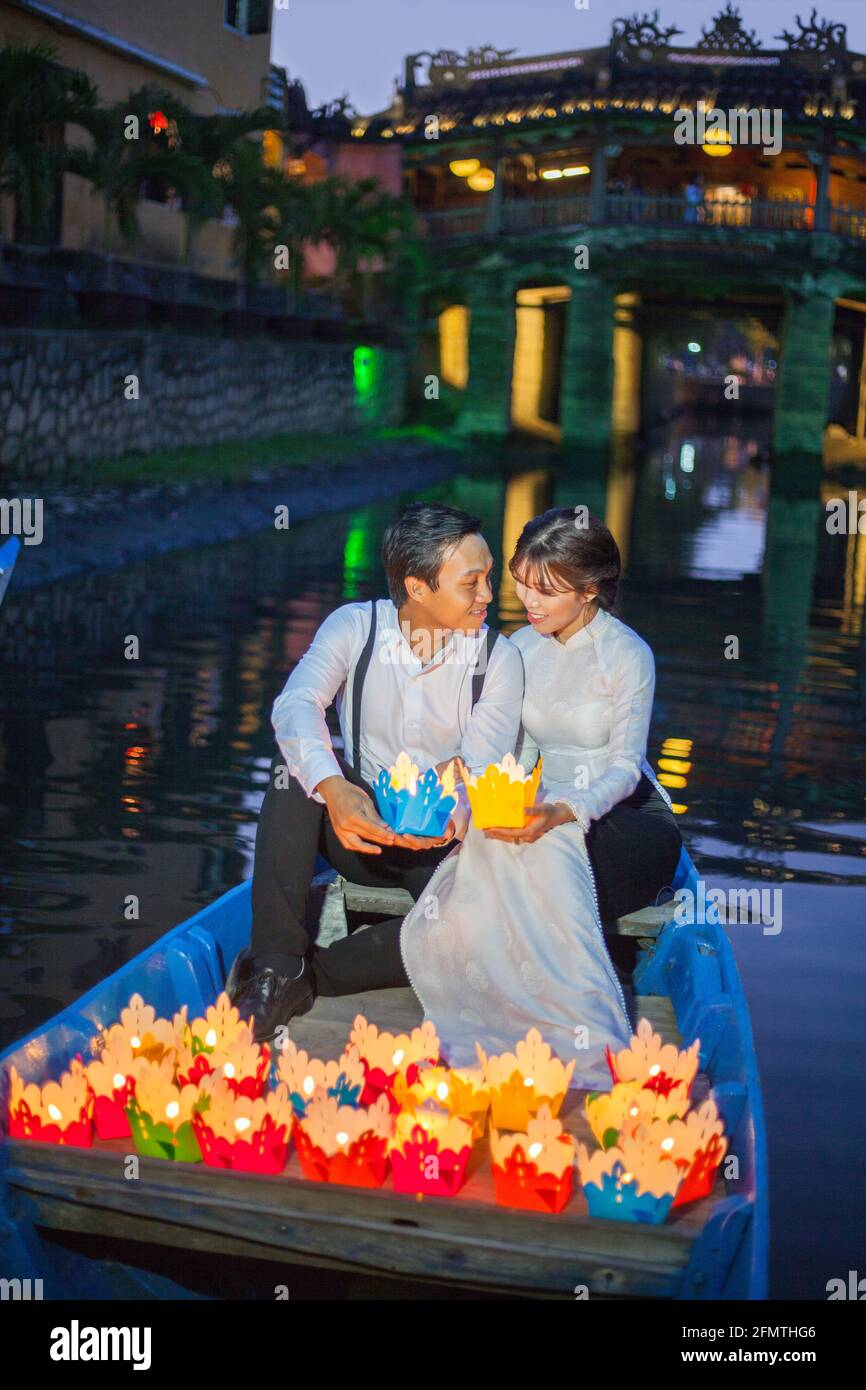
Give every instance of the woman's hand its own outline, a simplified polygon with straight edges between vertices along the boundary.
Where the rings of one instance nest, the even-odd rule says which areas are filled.
[[[489,828],[482,832],[489,838],[519,843],[531,843],[537,840],[546,832],[576,819],[570,807],[560,803],[549,803],[543,802],[526,812],[526,825],[521,828]]]

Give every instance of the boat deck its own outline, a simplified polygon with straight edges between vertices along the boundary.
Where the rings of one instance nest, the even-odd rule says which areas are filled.
[[[477,1145],[464,1186],[455,1198],[415,1197],[391,1192],[388,1179],[379,1190],[314,1183],[303,1177],[294,1150],[282,1175],[271,1178],[138,1157],[138,1180],[124,1174],[132,1151],[131,1140],[96,1141],[91,1150],[67,1149],[31,1142],[10,1142],[9,1183],[26,1197],[34,1222],[50,1229],[110,1236],[238,1258],[282,1259],[325,1267],[433,1281],[521,1297],[625,1296],[666,1298],[683,1296],[693,1244],[726,1192],[720,1177],[711,1196],[674,1211],[662,1226],[590,1218],[576,1173],[574,1196],[558,1215],[513,1210],[494,1204],[488,1142]],[[421,1022],[421,1008],[410,989],[397,989],[319,1000],[309,1013],[291,1022],[290,1033],[299,1046],[320,1057],[337,1057],[343,1049],[352,1023],[358,1012],[390,1031],[404,1031]],[[670,999],[658,995],[634,997],[634,1020],[645,1015],[666,1041],[680,1042]],[[592,1148],[596,1147],[582,1111],[583,1090],[570,1091],[560,1116],[568,1128]],[[695,1104],[709,1091],[708,1077],[699,1072],[693,1091]]]

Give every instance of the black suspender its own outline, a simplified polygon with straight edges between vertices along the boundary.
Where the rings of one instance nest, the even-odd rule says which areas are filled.
[[[377,607],[375,598],[371,603],[371,621],[367,640],[355,668],[353,683],[352,706],[352,754],[354,771],[360,779],[361,773],[360,746],[361,708],[363,686],[370,663],[375,642],[377,621]]]
[[[497,630],[488,627],[483,652],[483,658],[479,659],[472,677],[472,687],[471,706],[474,707],[481,695],[491,655],[496,642],[500,634]]]
[[[371,620],[368,635],[354,671],[352,691],[352,760],[355,773],[360,779],[361,712],[363,688],[375,644],[377,621],[376,600],[371,601]],[[481,696],[492,652],[499,635],[497,630],[488,628],[483,650],[472,676],[471,695],[471,705],[473,709]]]

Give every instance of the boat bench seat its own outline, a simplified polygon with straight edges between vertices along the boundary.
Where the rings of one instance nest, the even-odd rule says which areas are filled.
[[[346,912],[351,911],[371,915],[404,916],[412,906],[412,896],[404,889],[374,888],[350,882],[332,869],[326,869],[313,880],[307,914],[308,926],[318,924],[317,941],[322,947],[347,934]],[[673,920],[676,904],[671,901],[662,905],[643,908],[604,925],[605,934],[612,937],[630,937],[649,944],[656,939],[667,922]]]

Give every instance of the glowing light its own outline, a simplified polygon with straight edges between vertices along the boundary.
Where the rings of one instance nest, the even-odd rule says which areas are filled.
[[[687,441],[681,446],[679,465],[681,470],[685,473],[691,473],[694,471],[695,459],[695,450],[694,445]]]
[[[695,341],[690,341],[688,344],[688,349],[690,352],[695,354],[702,351],[701,344]]]
[[[563,171],[559,169],[542,170],[541,177],[546,180],[555,180],[563,177]]]
[[[247,1117],[237,1117],[234,1122],[235,1131],[241,1132],[245,1131],[251,1127],[252,1120]]]
[[[337,1131],[336,1140],[339,1145],[346,1145],[349,1141],[349,1134],[345,1131]]]
[[[217,1042],[218,1036],[216,1031],[214,1028],[210,1028],[207,1032],[204,1040],[207,1047],[215,1047]]]
[[[731,141],[729,132],[717,129],[706,131],[706,141],[701,147],[703,152],[712,157],[723,157],[729,155],[732,151]]]
[[[467,178],[476,173],[481,166],[478,158],[464,158],[451,161],[449,165],[450,171],[455,175],[462,178]]]
[[[480,168],[467,179],[467,185],[475,191],[485,192],[492,190],[495,184],[495,174],[493,170],[486,167]]]
[[[692,763],[678,758],[664,757],[658,758],[658,767],[666,771],[687,774],[691,769]]]
[[[527,1152],[529,1158],[534,1160],[536,1158],[543,1152],[544,1145],[540,1142],[536,1141],[530,1145]]]
[[[116,1090],[124,1087],[126,1083],[126,1078],[123,1074],[118,1072],[113,1077],[113,1084]]]
[[[166,1106],[165,1111],[167,1118],[172,1119],[176,1118],[180,1111],[180,1104],[176,1101],[171,1101]]]
[[[405,1053],[403,1049],[399,1048],[394,1051],[392,1058],[392,1064],[398,1068],[404,1057]]]
[[[58,1122],[62,1119],[62,1113],[58,1107],[53,1104],[49,1104],[48,1109],[48,1113],[51,1119]]]
[[[674,774],[664,772],[659,775],[658,780],[663,786],[681,789],[687,785],[687,778]]]

